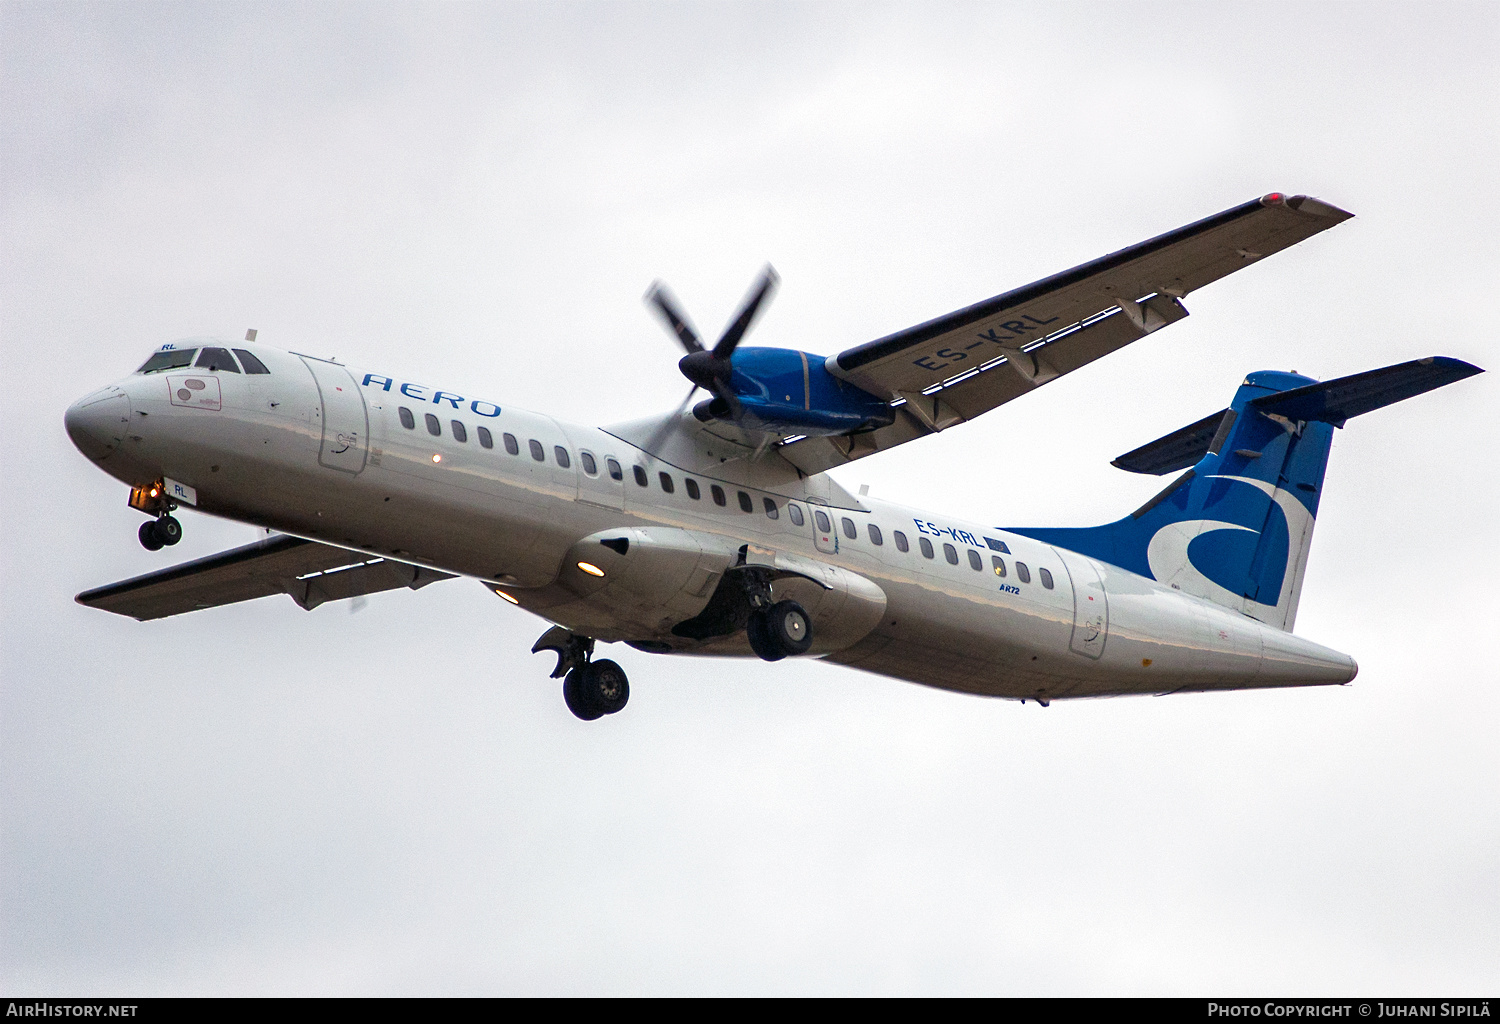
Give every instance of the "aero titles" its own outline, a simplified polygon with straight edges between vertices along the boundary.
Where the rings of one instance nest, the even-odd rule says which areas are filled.
[[[492,403],[479,400],[470,401],[459,395],[439,390],[433,393],[430,400],[432,404],[441,405],[449,402],[454,410],[461,409],[466,401],[470,410],[477,415],[492,418],[501,415],[501,407]],[[401,383],[398,389],[400,394],[419,402],[429,402],[427,393],[430,389],[425,386],[408,383]],[[395,382],[390,378],[374,374],[365,374],[362,383],[364,387],[375,386],[386,392],[390,392]]]

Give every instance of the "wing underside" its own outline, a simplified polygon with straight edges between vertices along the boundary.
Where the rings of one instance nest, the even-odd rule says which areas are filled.
[[[81,604],[146,621],[278,594],[286,594],[306,611],[323,603],[404,587],[414,589],[453,576],[427,568],[379,558],[289,536],[278,536],[79,594],[75,599]]]
[[[898,408],[894,424],[863,434],[799,439],[779,447],[780,453],[805,473],[815,473],[965,422],[1189,315],[1181,300],[1192,291],[1352,217],[1350,213],[1309,197],[1272,194],[929,322],[847,350],[828,360],[828,371],[866,391],[890,399]]]

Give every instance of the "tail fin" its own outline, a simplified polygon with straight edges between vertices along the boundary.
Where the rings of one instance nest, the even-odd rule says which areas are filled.
[[[1113,460],[1121,469],[1160,474],[1192,466],[1140,509],[1115,523],[1091,528],[1022,528],[1014,532],[1076,551],[1234,609],[1285,631],[1293,628],[1334,428],[1356,416],[1482,372],[1478,367],[1448,357],[1431,357],[1322,383],[1296,374],[1264,371],[1246,377],[1229,408]]]

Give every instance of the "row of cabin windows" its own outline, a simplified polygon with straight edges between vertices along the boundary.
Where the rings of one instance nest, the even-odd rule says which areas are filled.
[[[815,526],[826,535],[833,532],[831,520],[823,510],[813,509]],[[716,482],[709,487],[712,500],[718,507],[728,507],[726,491]],[[658,472],[658,481],[663,494],[675,494],[676,486],[671,473]],[[701,500],[701,486],[694,478],[684,477],[684,489],[691,500]],[[737,506],[746,514],[753,513],[754,503],[747,491],[736,491]],[[797,504],[788,502],[787,511],[794,526],[805,526],[805,515]],[[858,540],[858,530],[852,518],[841,517],[841,528],[846,539]],[[870,522],[866,527],[869,540],[874,546],[884,546],[883,532],[876,524]],[[592,453],[580,452],[582,467],[589,476],[597,475],[597,464]],[[614,457],[606,457],[606,464],[611,480],[623,480],[622,466]],[[423,415],[428,432],[433,436],[441,436],[441,423],[436,415],[430,413]],[[451,420],[452,437],[461,443],[467,443],[467,429],[460,420]],[[631,468],[637,486],[650,487],[649,474],[643,466],[636,465]],[[541,442],[531,438],[528,443],[531,456],[538,462],[545,462],[545,448]],[[762,497],[765,514],[772,520],[780,519],[780,509],[771,497]],[[479,426],[475,430],[482,448],[493,448],[493,436],[487,427]],[[563,446],[554,446],[554,456],[560,468],[570,468],[571,458]],[[399,419],[405,429],[415,429],[415,417],[409,408],[399,407]],[[511,455],[519,454],[519,441],[507,431],[502,436],[505,449]],[[922,557],[933,560],[936,551],[928,537],[918,537]],[[895,546],[902,553],[910,551],[909,538],[901,531],[893,531]],[[952,565],[959,565],[959,555],[953,543],[943,543],[945,559]],[[1023,583],[1031,583],[1030,569],[1025,563],[1016,561],[1016,577]],[[976,571],[983,571],[982,557],[970,548],[966,553],[969,566]],[[1003,579],[1007,574],[1006,563],[995,554],[991,559],[993,572]],[[1043,568],[1038,570],[1043,587],[1051,590],[1055,584],[1049,570]]]
[[[813,510],[817,528],[825,533],[832,533],[832,525],[828,516],[822,510]],[[841,517],[842,532],[847,539],[858,540],[858,529],[850,517]],[[968,549],[966,553],[969,566],[973,571],[984,571],[983,557],[976,550]],[[883,546],[884,540],[882,532],[875,523],[869,523],[866,528],[869,541],[875,546]],[[922,557],[929,559],[935,558],[935,549],[928,537],[919,537],[918,542]],[[1025,562],[1016,561],[1015,566],[1017,579],[1022,583],[1031,583],[1031,571]],[[943,543],[945,561],[955,566],[960,563],[959,553],[952,543]],[[1006,562],[998,555],[992,555],[991,560],[992,569],[996,576],[1003,578],[1007,576]],[[904,553],[909,552],[910,544],[906,534],[899,530],[893,532],[896,549]],[[1054,589],[1054,581],[1049,569],[1040,568],[1038,572],[1043,588]],[[801,526],[801,514],[795,505],[789,505],[793,520]]]
[[[233,349],[233,356],[228,348],[206,347],[201,349],[168,350],[155,353],[136,371],[143,374],[192,367],[214,371],[241,372],[241,363],[245,374],[270,374],[269,370],[253,353],[243,349]],[[240,357],[238,365],[234,356]],[[198,358],[194,363],[195,352]]]

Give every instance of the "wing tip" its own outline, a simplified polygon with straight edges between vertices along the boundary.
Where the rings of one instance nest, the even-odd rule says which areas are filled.
[[[1270,207],[1283,206],[1299,213],[1333,220],[1337,223],[1353,218],[1354,214],[1314,197],[1305,194],[1289,195],[1278,192],[1271,192],[1260,199],[1261,205]]]

